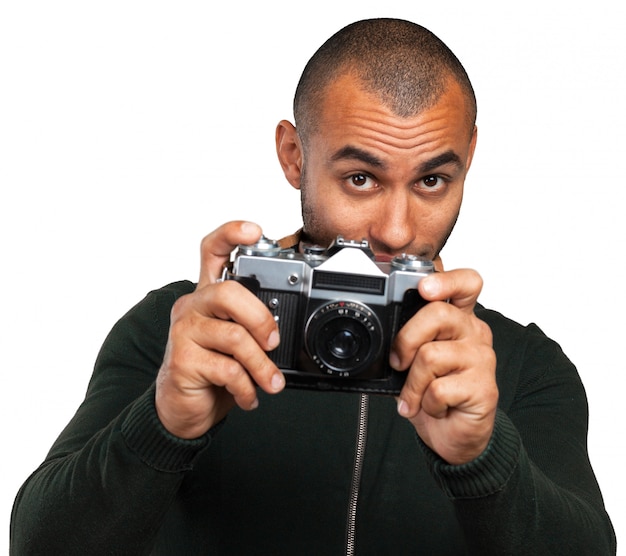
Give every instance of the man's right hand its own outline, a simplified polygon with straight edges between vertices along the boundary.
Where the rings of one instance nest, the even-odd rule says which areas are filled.
[[[256,386],[269,393],[276,393],[284,388],[284,377],[265,352],[274,349],[279,343],[278,327],[270,312],[256,296],[236,281],[220,281],[223,267],[238,244],[252,244],[261,237],[261,229],[255,224],[239,221],[225,224],[204,238],[201,247],[201,270],[198,284],[194,292],[178,299],[172,308],[169,335],[164,358],[156,382],[156,407],[159,418],[167,430],[178,437],[190,439],[201,436],[224,417],[235,404],[246,410],[254,409],[258,404]]]

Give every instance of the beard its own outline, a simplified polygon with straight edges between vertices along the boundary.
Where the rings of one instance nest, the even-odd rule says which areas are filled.
[[[306,164],[304,164],[301,172],[300,183],[301,209],[301,214],[303,223],[302,236],[304,242],[318,245],[324,247],[328,247],[337,236],[337,231],[327,230],[321,218],[308,199],[309,183],[306,168]]]

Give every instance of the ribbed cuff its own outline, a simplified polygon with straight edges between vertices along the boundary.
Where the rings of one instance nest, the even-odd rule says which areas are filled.
[[[219,425],[199,438],[188,440],[174,436],[165,429],[160,421],[156,412],[155,401],[155,385],[137,399],[123,423],[121,428],[121,432],[128,446],[148,465],[158,470],[168,472],[181,472],[191,470],[194,462],[200,451],[209,445],[213,433],[218,429]]]
[[[461,465],[452,465],[447,463],[428,447],[418,438],[419,443],[427,458],[433,475],[448,497],[452,499],[485,497],[502,490],[512,475],[518,463],[521,446],[521,441],[515,427],[503,412],[497,411],[493,435],[485,451],[476,459]]]

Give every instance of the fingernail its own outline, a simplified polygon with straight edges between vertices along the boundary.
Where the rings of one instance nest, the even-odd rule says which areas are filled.
[[[422,291],[430,297],[436,296],[441,290],[441,286],[438,279],[434,276],[430,276],[423,279],[420,284]]]
[[[389,357],[389,363],[392,368],[398,370],[400,370],[400,361],[399,357],[395,351],[391,351]]]
[[[283,374],[279,372],[280,373],[276,373],[272,376],[271,383],[272,391],[277,392],[283,389],[285,384],[285,382]]]
[[[259,402],[258,398],[254,398],[256,399],[251,403],[250,408],[250,410],[254,410],[255,409],[259,406]]]
[[[248,221],[241,223],[241,231],[246,234],[258,233],[259,229],[258,225],[252,222],[246,222]]]
[[[400,399],[399,398],[397,405],[397,410],[400,416],[407,417],[409,413],[409,409],[408,405],[404,400]]]
[[[280,337],[278,331],[274,330],[270,334],[268,338],[268,346],[269,350],[273,350],[274,349],[279,345],[280,341]]]

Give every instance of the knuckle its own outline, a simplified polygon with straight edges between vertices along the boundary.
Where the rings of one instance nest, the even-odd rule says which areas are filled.
[[[493,334],[491,329],[489,325],[485,322],[475,317],[475,324],[478,333],[481,339],[486,343],[491,344],[493,339]]]
[[[444,301],[436,301],[429,303],[427,307],[430,313],[429,318],[430,318],[438,322],[445,322],[451,319],[451,313],[455,307]]]
[[[440,351],[439,346],[437,342],[428,342],[420,347],[416,355],[416,359],[418,360],[420,366],[424,368],[433,368],[438,362],[440,358]]]
[[[165,359],[166,366],[168,370],[168,375],[170,379],[176,381],[176,377],[180,375],[188,365],[187,349],[172,348],[168,346]]]
[[[214,367],[214,371],[219,378],[220,379],[214,378],[214,381],[222,385],[228,385],[237,382],[242,377],[243,371],[241,364],[235,359],[231,357],[221,357],[218,365]]]
[[[248,331],[241,325],[232,321],[223,321],[223,333],[228,337],[228,341],[236,348],[246,348],[249,337]]]
[[[189,331],[194,329],[198,325],[199,317],[194,312],[190,312],[183,308],[179,307],[172,315],[170,325],[169,336],[170,340],[174,340],[187,337],[189,335]]]
[[[427,396],[434,402],[441,403],[445,399],[446,395],[446,389],[444,381],[436,379],[429,383],[427,390]]]

